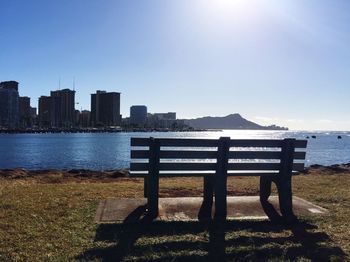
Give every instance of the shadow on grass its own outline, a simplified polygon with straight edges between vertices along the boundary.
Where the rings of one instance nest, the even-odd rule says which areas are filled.
[[[335,246],[326,233],[315,232],[318,228],[308,222],[298,222],[290,226],[264,221],[234,221],[220,222],[216,221],[188,222],[153,222],[147,215],[145,205],[135,209],[122,224],[102,224],[98,227],[95,238],[95,243],[98,247],[88,250],[76,258],[80,260],[120,261],[124,259],[142,261],[246,261],[287,260],[294,261],[302,258],[314,261],[343,261],[346,257],[341,248]]]

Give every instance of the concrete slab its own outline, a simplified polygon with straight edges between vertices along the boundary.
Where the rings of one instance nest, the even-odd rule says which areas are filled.
[[[95,222],[100,223],[131,222],[135,222],[143,217],[146,213],[146,206],[147,200],[144,198],[125,198],[121,199],[112,199],[102,200],[99,204],[95,218]],[[187,221],[198,220],[199,216],[208,218],[210,213],[210,207],[203,206],[203,197],[181,197],[177,198],[159,198],[159,216],[157,220],[164,221]],[[251,219],[255,220],[268,219],[262,207],[258,196],[236,196],[227,198],[227,202],[228,206],[227,211],[227,215],[228,219],[241,219],[246,220]],[[293,208],[296,215],[304,215],[309,214],[318,215],[326,213],[327,210],[303,199],[298,197],[293,197]],[[269,201],[279,213],[278,196],[270,196]],[[211,210],[212,216],[214,215],[214,206]]]

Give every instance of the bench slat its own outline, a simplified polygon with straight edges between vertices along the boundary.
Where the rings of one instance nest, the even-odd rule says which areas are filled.
[[[280,168],[280,163],[229,163],[228,166],[228,170],[248,170],[246,171],[255,170],[279,170]],[[293,163],[293,170],[296,171],[300,171],[304,170],[304,163]]]
[[[159,177],[198,177],[215,176],[215,174],[213,173],[188,173],[184,172],[178,173],[166,172],[168,173],[161,173],[160,172]],[[239,172],[241,173],[228,173],[228,176],[275,176],[279,174],[277,173],[268,172],[264,173],[245,173]],[[136,174],[130,173],[130,177],[132,177],[139,178],[137,177],[143,178],[148,176],[148,174],[146,174],[134,173]]]
[[[212,139],[191,139],[163,138],[159,138],[160,144],[161,146],[182,147],[217,147],[218,143],[218,140]],[[236,139],[230,140],[230,147],[281,147],[283,144],[283,140],[271,139],[270,140],[266,139]],[[149,138],[131,138],[131,146],[149,146],[150,140]],[[306,148],[307,144],[307,140],[295,140],[294,144],[296,148]]]
[[[149,157],[149,150],[131,150],[131,159],[148,159]]]
[[[281,152],[273,151],[230,151],[229,154],[229,159],[280,159],[281,155]]]
[[[204,171],[209,170],[207,171],[213,170],[212,171],[216,169],[216,163],[185,163],[181,162],[179,163],[160,163],[159,168],[162,171],[166,171],[170,170],[175,171]],[[280,170],[280,163],[228,163],[228,170],[231,171],[237,170],[241,171],[245,170],[246,171],[261,170],[259,171],[266,170]],[[149,163],[130,163],[130,171],[148,171]],[[304,170],[304,163],[293,163],[293,171],[300,171]]]
[[[181,139],[171,138],[158,138],[159,142],[160,142],[160,146],[167,147],[217,147],[218,143],[218,140],[210,139],[189,139],[185,138]],[[149,138],[131,138],[131,146],[149,146]]]
[[[251,176],[276,176],[280,174],[277,172],[235,172],[233,173],[228,173],[227,176],[240,176],[244,177]]]
[[[160,163],[160,170],[165,171],[169,170],[176,171],[204,171],[215,170],[216,168],[216,163]]]
[[[305,167],[305,164],[303,163],[293,163],[293,169],[291,170],[296,171],[303,171]]]
[[[194,172],[196,173],[180,172],[176,173],[172,172],[167,172],[165,173],[161,173],[160,172],[159,177],[200,177],[213,176],[215,175],[214,173]],[[132,177],[139,178],[137,177],[143,178],[148,176],[148,174],[144,173],[130,173],[130,177]]]
[[[160,156],[161,158],[178,159],[213,159],[217,157],[217,151],[172,151],[170,150],[168,151],[165,150],[160,152]]]
[[[234,140],[230,140],[230,147],[281,147],[283,143],[283,140],[276,140],[255,139],[232,139]]]
[[[218,140],[208,139],[160,139],[160,144],[161,146],[172,147],[217,147],[218,143]]]
[[[280,163],[229,163],[228,166],[228,170],[279,170],[280,166]]]
[[[307,140],[296,140],[295,143],[295,148],[306,148],[307,146]]]
[[[145,146],[149,147],[150,143],[150,138],[131,138],[131,146]]]
[[[281,151],[230,151],[229,156],[230,159],[280,159],[281,157]],[[302,160],[305,159],[306,153],[307,152],[294,152],[294,159],[298,160]]]
[[[230,141],[230,147],[282,147],[283,143],[283,140],[269,139],[271,140],[263,139],[239,139],[233,140],[235,139],[231,140]],[[295,140],[295,148],[306,148],[307,142],[306,140]]]
[[[167,151],[163,150],[165,151],[160,151],[160,158],[177,159],[212,159],[217,157],[217,152],[215,151],[170,151],[172,150]],[[281,155],[281,151],[229,151],[229,159],[280,159]],[[149,156],[149,150],[131,150],[131,159],[147,159]],[[305,159],[306,152],[294,152],[294,159],[300,160]]]
[[[161,173],[160,172],[159,177],[198,177],[215,176],[215,174],[213,173],[188,173],[184,172],[178,173],[172,173],[168,172],[166,173]],[[276,176],[280,174],[277,172],[259,172],[261,173],[255,172],[237,172],[231,173],[230,172],[226,175],[231,176],[240,177],[261,176]],[[148,176],[148,174],[146,173],[132,173],[132,171],[129,175],[134,178],[143,178]],[[293,172],[293,175],[297,175],[301,173],[295,172]]]
[[[242,177],[249,176],[277,176],[280,174],[277,172],[265,172],[261,173],[255,172],[235,172],[233,173],[229,173],[226,175],[231,176],[238,176]],[[292,175],[297,175],[300,173],[296,172],[293,172]]]
[[[165,159],[213,159],[217,157],[217,152],[215,151],[189,151],[181,150],[183,151],[167,150],[162,150],[164,151],[160,151],[160,158]],[[137,159],[148,158],[149,156],[149,151],[147,150],[132,150],[131,153],[131,158],[133,159]]]
[[[159,170],[162,171],[172,170],[173,171],[198,171],[215,170],[216,166],[216,163],[160,163],[159,166]],[[130,170],[135,171],[147,171],[149,167],[149,163],[131,163],[130,166]]]
[[[147,171],[149,167],[149,163],[137,163],[131,162],[130,165],[130,170],[133,171]]]
[[[281,151],[230,151],[229,154],[229,158],[232,159],[280,159],[281,157]],[[305,159],[306,153],[307,152],[294,152],[294,159],[298,160],[302,160]]]
[[[213,176],[216,174],[212,173],[162,173],[161,172],[160,177],[200,177]]]
[[[294,152],[294,159],[299,160],[304,160],[306,156],[306,152]]]

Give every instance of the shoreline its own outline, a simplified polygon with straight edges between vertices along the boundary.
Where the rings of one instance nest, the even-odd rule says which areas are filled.
[[[123,133],[146,132],[209,132],[219,132],[225,130],[239,130],[246,131],[244,130],[265,131],[294,131],[289,129],[279,128],[231,128],[227,129],[219,128],[195,128],[191,127],[183,128],[143,128],[121,127],[116,127],[94,128],[90,127],[88,128],[32,128],[24,129],[18,128],[14,129],[0,128],[0,134],[35,134],[58,133]]]
[[[111,182],[116,181],[119,179],[128,179],[135,180],[136,178],[130,177],[128,169],[102,170],[102,171],[83,169],[52,169],[32,170],[20,168],[14,168],[12,169],[0,169],[0,179],[7,180],[20,180],[33,179],[45,183],[56,183],[79,182]],[[350,163],[346,163],[342,164],[337,164],[328,166],[318,165],[312,165],[306,168],[300,175],[327,175],[350,174]]]
[[[94,128],[90,128],[84,129],[86,128],[79,129],[81,128],[69,129],[57,129],[53,128],[51,129],[29,129],[25,130],[17,129],[10,130],[4,129],[0,129],[0,134],[46,134],[69,133],[124,133],[147,132],[205,132],[209,130],[205,129],[177,129],[155,128],[151,129],[143,128],[141,129],[137,128],[131,129],[133,128],[106,128],[100,129]]]

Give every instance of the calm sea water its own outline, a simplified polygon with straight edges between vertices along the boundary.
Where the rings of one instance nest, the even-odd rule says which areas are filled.
[[[350,163],[350,132],[321,132],[267,131],[251,131],[226,130],[215,132],[172,132],[162,133],[158,132],[148,133],[112,133],[90,134],[15,134],[17,135],[0,134],[0,168],[52,169],[82,169],[103,170],[125,168],[129,167],[130,157],[130,137],[170,137],[193,138],[217,138],[221,136],[229,136],[233,139],[249,138],[256,139],[262,139],[267,138],[276,139],[280,139],[289,137],[293,138],[304,139],[308,136],[317,135],[316,139],[309,139],[307,150],[307,160],[306,165],[318,164],[329,165],[343,163]],[[337,135],[341,135],[343,139],[337,139]]]

